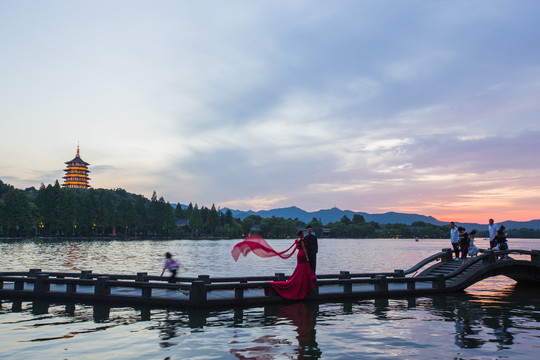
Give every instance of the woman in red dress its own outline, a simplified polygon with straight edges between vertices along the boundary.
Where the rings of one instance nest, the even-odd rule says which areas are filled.
[[[280,281],[270,282],[274,290],[281,296],[286,299],[299,300],[304,299],[314,288],[314,282],[316,278],[309,265],[309,260],[307,254],[305,241],[303,237],[303,232],[299,231],[297,235],[299,237],[289,249],[281,252],[277,252],[268,245],[264,239],[259,236],[249,236],[243,241],[235,245],[231,253],[236,262],[240,254],[246,255],[251,251],[257,255],[262,257],[279,256],[282,258],[288,258],[292,256],[297,249],[297,265],[293,273],[287,281]],[[287,252],[294,247],[293,252]]]

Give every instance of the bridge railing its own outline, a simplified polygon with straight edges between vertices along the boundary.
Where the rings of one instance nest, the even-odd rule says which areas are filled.
[[[0,272],[0,290],[35,296],[59,295],[72,298],[95,299],[99,298],[103,300],[136,298],[140,301],[165,301],[194,306],[204,306],[217,303],[232,305],[236,303],[276,301],[280,298],[272,291],[270,281],[286,280],[285,274],[277,273],[273,276],[235,277],[211,277],[207,274],[196,277],[179,277],[176,283],[167,283],[168,277],[152,276],[142,272],[135,275],[97,274],[85,269],[79,273],[57,272],[43,272],[39,269],[31,269],[27,272]],[[351,273],[343,270],[338,274],[318,276],[313,297],[323,299],[336,299],[349,296],[376,296],[398,294],[414,294],[440,292],[447,288],[447,280],[461,273],[479,262],[487,263],[496,262],[498,257],[509,254],[530,256],[532,262],[540,267],[540,250],[490,250],[477,257],[471,259],[449,274],[441,274],[436,276],[406,277],[405,273],[410,273],[436,261],[447,261],[450,249],[444,250],[421,261],[410,269],[384,273]],[[163,291],[154,291],[159,289],[184,291],[174,299],[168,299],[168,293]],[[118,288],[130,288],[138,290],[127,292],[119,291]]]
[[[50,297],[76,300],[103,301],[118,301],[127,303],[131,300],[146,303],[159,303],[160,301],[181,306],[206,306],[218,303],[229,305],[242,302],[249,303],[279,301],[280,297],[275,294],[269,280],[285,280],[284,274],[278,272],[272,277],[258,277],[259,282],[246,278],[222,278],[216,279],[202,275],[190,282],[169,283],[148,281],[137,281],[137,276],[129,276],[129,280],[115,280],[107,276],[77,277],[72,273],[49,273],[32,271],[21,275],[0,273],[0,292],[6,295],[10,293],[15,296]],[[343,272],[332,279],[321,279],[317,281],[314,293],[315,298],[338,299],[344,296],[370,296],[374,294],[389,294],[409,291],[414,291],[419,283],[429,283],[428,289],[443,289],[445,284],[435,277],[417,278],[397,277],[393,272],[388,276],[381,274],[369,277],[353,278],[349,272]],[[137,291],[120,291],[120,288],[131,288]],[[174,292],[155,292],[160,289],[171,290]],[[184,293],[178,293],[173,290],[180,290]],[[115,278],[124,277],[116,275]],[[171,299],[171,294],[176,294]]]
[[[533,264],[540,265],[540,250],[524,250],[518,249],[500,250],[490,249],[488,250],[483,250],[481,255],[474,257],[470,258],[459,267],[455,270],[444,275],[445,280],[447,280],[455,277],[466,271],[471,267],[479,262],[486,264],[491,264],[496,262],[502,258],[506,257],[511,254],[522,255],[530,255],[530,260]]]
[[[408,270],[396,269],[392,272],[383,272],[351,273],[348,271],[342,271],[338,274],[323,274],[317,275],[318,280],[333,279],[364,278],[373,278],[377,276],[382,275],[389,277],[403,277],[408,274],[412,273],[430,263],[442,259],[446,261],[451,254],[449,249],[443,249],[442,251],[423,260]],[[91,270],[82,270],[79,272],[46,272],[50,278],[67,279],[71,278],[76,279],[96,279],[102,277],[107,277],[111,280],[124,281],[122,280],[140,281],[144,282],[149,281],[168,281],[169,277],[150,275],[146,272],[140,272],[135,275],[129,274],[119,274],[95,273]],[[251,276],[229,277],[211,277],[208,275],[200,275],[197,277],[177,277],[175,281],[181,283],[185,282],[190,283],[196,280],[202,280],[207,284],[212,283],[235,282],[257,282],[286,280],[285,273],[277,273],[273,276]],[[42,269],[31,269],[27,272],[16,271],[14,272],[0,272],[0,276],[23,276],[34,277],[38,274],[42,273]]]
[[[145,281],[151,280],[158,281],[167,281],[169,277],[154,276],[150,275],[146,272],[140,272],[135,275],[131,274],[117,274],[95,273],[91,270],[83,270],[79,272],[45,272],[51,277],[61,279],[65,278],[82,279],[96,279],[99,277],[107,276],[112,280],[122,280]],[[38,274],[43,273],[41,269],[31,269],[27,272],[0,272],[0,276],[23,276],[34,277]],[[176,281],[182,282],[186,281],[189,282],[197,279],[198,278],[186,277],[178,277]]]
[[[404,274],[407,275],[417,271],[422,268],[431,263],[439,261],[439,260],[444,262],[451,261],[452,259],[452,254],[451,249],[442,249],[442,251],[426,258],[418,263],[412,267],[404,271]]]

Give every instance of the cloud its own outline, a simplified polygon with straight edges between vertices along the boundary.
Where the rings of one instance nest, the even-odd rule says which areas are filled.
[[[65,160],[71,159],[79,142],[83,159],[91,164],[93,187],[121,188],[148,196],[155,190],[168,201],[256,209],[297,205],[310,211],[333,206],[369,212],[406,211],[468,219],[482,218],[494,208],[525,220],[540,216],[531,199],[538,199],[538,154],[540,77],[540,51],[533,45],[540,34],[535,15],[540,7],[535,1],[454,3],[325,1],[273,2],[162,2],[158,5],[140,1],[97,3],[62,2],[51,5],[34,2],[5,4],[0,15],[4,30],[0,35],[3,55],[0,59],[0,118],[2,130],[0,178],[21,187],[62,179]]]

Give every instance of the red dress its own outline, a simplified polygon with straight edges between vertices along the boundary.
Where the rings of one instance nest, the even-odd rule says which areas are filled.
[[[287,281],[282,281],[270,282],[274,290],[281,296],[286,299],[299,300],[304,299],[314,288],[314,282],[316,278],[312,271],[308,261],[307,261],[305,253],[301,245],[301,241],[305,243],[303,239],[296,241],[298,251],[297,258],[297,265],[293,273]]]
[[[286,281],[282,281],[270,282],[274,290],[281,296],[287,299],[301,300],[305,298],[314,288],[313,282],[317,279],[311,270],[304,251],[301,245],[301,241],[305,244],[305,240],[296,240],[294,244],[288,249],[282,252],[278,252],[271,248],[261,236],[248,236],[245,240],[235,245],[231,252],[234,259],[237,260],[240,254],[247,255],[250,251],[261,257],[279,256],[282,258],[289,258],[298,249],[297,260],[297,265],[291,277]],[[287,252],[295,246],[295,249],[289,253]]]

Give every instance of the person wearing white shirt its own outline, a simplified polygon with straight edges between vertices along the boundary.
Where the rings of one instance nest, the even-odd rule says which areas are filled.
[[[499,225],[495,224],[493,219],[489,219],[489,223],[488,227],[489,235],[490,249],[493,249],[495,246],[493,239],[497,233],[499,229]]]
[[[450,222],[450,228],[451,226],[450,235],[451,245],[452,245],[456,260],[460,259],[459,258],[460,253],[459,242],[459,232],[457,227],[456,227],[454,222]]]

